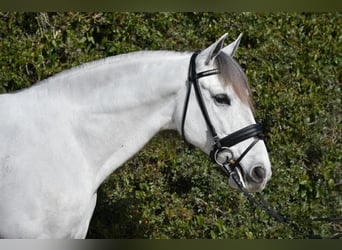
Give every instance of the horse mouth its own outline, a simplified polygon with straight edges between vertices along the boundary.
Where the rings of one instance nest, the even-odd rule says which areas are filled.
[[[242,169],[240,165],[237,165],[234,169],[233,171],[235,175],[235,180],[232,175],[230,176],[229,177],[229,184],[232,188],[236,189],[240,189],[242,188],[247,189],[247,187],[244,176]]]
[[[237,181],[234,180],[233,176],[229,176],[229,185],[234,189],[235,189],[239,190],[244,189],[248,192],[259,192],[263,190],[266,184],[264,180],[262,181],[259,179],[256,181],[243,171],[242,167],[238,164],[233,170],[235,174],[235,179],[237,179]]]

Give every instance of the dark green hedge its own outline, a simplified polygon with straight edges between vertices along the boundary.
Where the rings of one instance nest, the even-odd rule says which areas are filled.
[[[244,33],[236,59],[245,67],[253,91],[257,118],[264,128],[273,168],[273,176],[264,194],[277,210],[286,215],[303,220],[297,223],[306,234],[313,233],[326,237],[342,233],[342,223],[309,222],[304,219],[325,216],[342,217],[341,204],[342,161],[341,156],[341,111],[342,15],[338,13],[278,13],[266,14],[244,13],[0,13],[0,92],[10,92],[27,87],[40,80],[78,64],[112,55],[139,50],[198,50],[210,44],[225,32],[229,33],[228,41],[233,41],[240,32]],[[210,163],[207,157],[197,150],[188,148],[175,132],[168,131],[159,134],[135,157],[108,178],[99,191],[98,203],[88,234],[90,238],[304,238],[271,219],[268,215],[249,204],[242,194],[229,188],[227,181],[218,168]]]

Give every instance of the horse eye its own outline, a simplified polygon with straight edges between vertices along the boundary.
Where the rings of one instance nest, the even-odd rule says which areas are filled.
[[[229,97],[227,96],[229,95],[223,94],[217,94],[219,95],[215,95],[214,98],[214,99],[217,103],[222,104],[230,105],[231,103],[231,101]]]

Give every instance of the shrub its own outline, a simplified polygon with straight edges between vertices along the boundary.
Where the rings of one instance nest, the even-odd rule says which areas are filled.
[[[238,13],[2,13],[0,20],[0,92],[10,92],[27,87],[38,81],[70,67],[96,59],[137,50],[195,50],[204,48],[225,32],[229,32],[229,40],[233,40],[241,32],[245,32],[236,59],[245,66],[253,92],[256,109],[256,118],[264,128],[273,168],[273,176],[264,194],[280,213],[301,219],[296,224],[307,234],[312,233],[324,236],[333,235],[342,231],[340,223],[309,222],[304,219],[328,215],[334,217],[341,217],[341,107],[341,13],[274,13],[270,14]],[[110,176],[100,188],[98,202],[88,233],[89,238],[303,238],[272,219],[264,212],[254,208],[239,192],[230,189],[225,178],[217,167],[210,163],[207,156],[195,149],[189,149],[175,132],[167,131],[159,134],[131,160]]]

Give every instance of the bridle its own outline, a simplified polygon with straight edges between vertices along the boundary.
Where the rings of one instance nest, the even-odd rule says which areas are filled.
[[[321,238],[321,236],[313,235],[314,234],[307,235],[299,228],[291,223],[292,222],[297,221],[295,219],[287,218],[277,213],[268,202],[264,198],[261,193],[257,193],[258,200],[253,197],[246,189],[238,166],[243,157],[254,147],[259,140],[264,140],[264,136],[261,129],[260,125],[254,124],[245,127],[222,138],[218,136],[209,115],[206,107],[198,80],[201,78],[213,75],[220,74],[219,69],[212,69],[196,73],[196,58],[201,51],[197,51],[191,56],[188,74],[187,85],[187,91],[184,104],[182,119],[182,124],[181,131],[184,141],[187,142],[185,134],[185,124],[188,107],[192,85],[193,85],[197,101],[207,126],[210,132],[214,142],[210,155],[211,160],[221,166],[222,170],[230,177],[231,177],[249,201],[261,209],[266,211],[273,218],[291,230],[306,237],[313,238]],[[235,145],[250,138],[254,138],[253,142],[249,145],[236,160],[230,148]],[[315,219],[311,219],[308,221],[341,221],[342,218],[317,218]],[[330,238],[341,238],[342,234],[337,234]],[[226,153],[223,157],[219,157],[222,153]]]
[[[191,56],[189,67],[187,83],[187,91],[185,99],[183,111],[181,132],[184,140],[187,142],[185,134],[185,124],[188,107],[192,86],[194,87],[195,95],[208,129],[213,139],[214,144],[210,153],[210,157],[213,162],[218,164],[222,167],[227,161],[231,168],[235,169],[243,158],[256,144],[259,140],[263,140],[264,137],[260,125],[256,124],[252,124],[222,138],[219,137],[211,120],[206,107],[198,80],[201,78],[213,75],[220,74],[219,69],[212,69],[196,73],[196,58],[200,52],[198,51]],[[254,138],[253,142],[249,145],[239,157],[235,159],[232,151],[230,148],[235,145],[250,138]],[[221,157],[223,152],[225,153],[223,158]]]

